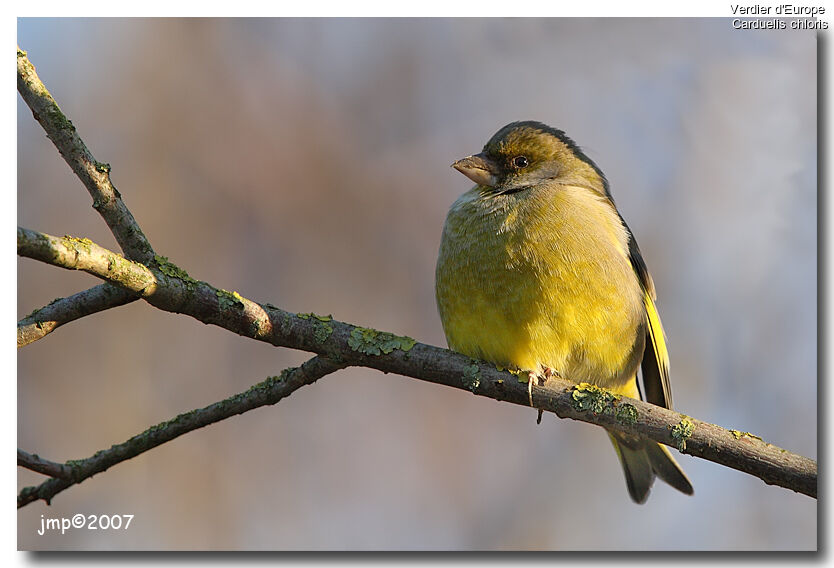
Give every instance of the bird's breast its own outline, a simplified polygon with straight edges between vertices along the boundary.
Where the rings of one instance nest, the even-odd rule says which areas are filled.
[[[627,255],[628,235],[613,207],[586,188],[560,187],[533,188],[510,195],[485,195],[473,190],[464,195],[451,207],[443,232],[436,277],[438,308],[450,348],[504,366],[534,371],[546,366],[577,382],[589,381],[611,386],[632,377],[639,359],[635,357],[636,340],[641,332],[644,319],[642,292]]]

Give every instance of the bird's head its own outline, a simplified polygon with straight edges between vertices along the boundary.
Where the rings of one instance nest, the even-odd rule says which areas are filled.
[[[499,194],[514,193],[545,182],[583,186],[610,198],[607,181],[601,171],[564,132],[535,121],[512,122],[499,130],[484,146],[482,152],[456,161],[452,166],[490,193]]]

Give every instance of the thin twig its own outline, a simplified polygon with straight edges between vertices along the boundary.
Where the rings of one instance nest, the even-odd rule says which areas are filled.
[[[40,79],[25,52],[17,48],[17,87],[21,96],[32,111],[34,116],[69,166],[84,184],[93,199],[93,207],[101,214],[128,259],[148,263],[154,258],[154,252],[152,247],[110,180],[110,165],[96,160],[79,136],[74,125],[64,114],[46,87]]]
[[[289,313],[268,304],[261,305],[232,292],[217,289],[204,282],[195,281],[175,265],[168,263],[152,271],[140,264],[131,262],[90,242],[69,237],[59,238],[24,229],[18,229],[18,254],[39,259],[57,266],[84,270],[108,281],[142,292],[144,299],[161,309],[186,314],[204,323],[216,325],[242,335],[280,346],[314,352],[347,365],[364,366],[470,391],[476,394],[525,406],[529,406],[527,374],[518,376],[448,350],[416,342],[412,339],[336,321],[329,316]],[[607,399],[600,392],[553,377],[544,386],[532,385],[532,396],[536,408],[617,431],[644,436],[687,453],[757,476],[767,483],[782,486],[815,498],[816,492],[817,465],[814,461],[766,443],[755,435],[725,429],[642,401],[619,397]]]
[[[173,419],[156,425],[122,443],[101,451],[86,459],[70,461],[63,465],[55,464],[70,470],[70,477],[65,479],[51,479],[39,485],[24,488],[18,496],[18,509],[41,498],[48,504],[57,493],[111,467],[189,432],[260,407],[275,404],[298,389],[342,368],[346,364],[315,356],[298,367],[286,369],[279,376],[271,377],[243,392],[203,408],[181,414]]]
[[[46,460],[35,454],[31,454],[18,448],[17,453],[17,458],[18,466],[55,478],[62,479],[70,479],[73,471],[66,465]]]
[[[106,282],[67,297],[54,300],[49,304],[34,311],[17,323],[17,348],[23,347],[44,337],[62,325],[92,314],[129,303],[139,299],[138,294],[132,293],[118,286]]]

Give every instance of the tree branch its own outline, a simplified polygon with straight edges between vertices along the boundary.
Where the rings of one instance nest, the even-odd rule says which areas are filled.
[[[36,310],[18,322],[17,327],[17,348],[25,346],[44,337],[62,325],[89,315],[115,307],[121,306],[139,299],[138,295],[110,283],[106,282],[64,298],[58,298],[42,308]]]
[[[156,257],[154,269],[132,262],[85,239],[59,238],[18,228],[18,253],[69,269],[80,269],[141,294],[144,299],[158,308],[188,315],[206,324],[217,325],[241,335],[280,346],[313,352],[344,365],[364,366],[470,391],[478,395],[528,406],[527,375],[498,370],[493,366],[438,347],[417,343],[413,339],[337,321],[328,316],[288,313],[269,304],[259,304],[241,296],[193,279],[184,271],[161,257]],[[533,406],[557,415],[602,426],[608,429],[643,436],[693,455],[757,476],[767,483],[781,486],[816,497],[817,462],[766,443],[754,435],[726,429],[641,401],[618,396],[591,385],[579,385],[552,377],[544,386],[533,385]]]
[[[35,454],[31,454],[18,448],[17,453],[18,466],[55,478],[64,479],[70,479],[73,471],[68,466],[46,460]]]
[[[102,247],[87,239],[81,239],[68,236],[57,237],[18,227],[18,254],[60,267],[88,272],[122,288],[140,294],[152,294],[155,288],[157,277],[148,267],[140,263],[130,261],[118,254]]]
[[[101,214],[126,256],[131,259],[147,263],[153,259],[155,252],[110,180],[110,165],[96,161],[78,134],[75,127],[65,115],[40,79],[25,52],[17,48],[17,88],[22,98],[30,108],[36,121],[41,125],[68,165],[84,184],[93,199],[93,207]]]
[[[57,493],[113,466],[192,431],[262,406],[273,405],[303,386],[311,384],[320,378],[344,367],[344,364],[316,356],[308,360],[299,367],[286,369],[278,376],[273,376],[243,392],[203,408],[181,414],[173,419],[156,425],[122,443],[97,453],[86,459],[69,461],[65,464],[54,464],[18,450],[18,462],[21,466],[21,454],[25,455],[26,467],[49,475],[53,474],[35,468],[33,457],[45,464],[41,469],[65,473],[59,478],[51,479],[38,486],[25,487],[18,496],[18,509],[41,498],[48,504]]]

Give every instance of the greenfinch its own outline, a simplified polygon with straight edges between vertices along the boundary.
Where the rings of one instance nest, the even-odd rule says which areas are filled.
[[[536,121],[512,122],[498,131],[477,154],[457,161],[452,166],[477,184],[452,204],[444,225],[436,271],[436,298],[443,327],[450,349],[503,367],[532,372],[534,377],[547,377],[552,373],[576,383],[587,382],[667,408],[672,408],[667,347],[655,303],[655,288],[634,237],[615,206],[604,172],[563,132]],[[693,494],[692,485],[666,447],[641,437],[609,432],[623,469],[630,497],[637,503],[644,503],[656,476],[685,494]],[[638,368],[642,368],[643,390],[637,382]]]

